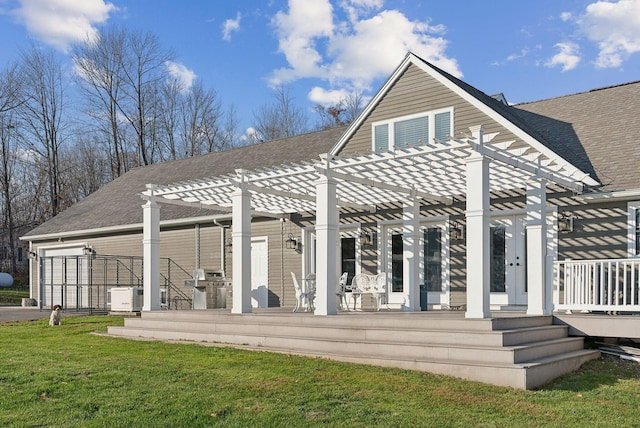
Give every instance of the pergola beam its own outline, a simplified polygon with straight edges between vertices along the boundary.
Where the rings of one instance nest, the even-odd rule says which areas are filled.
[[[277,189],[259,186],[253,183],[245,182],[245,188],[254,192],[272,195],[292,199],[297,199],[311,202],[316,203],[316,196],[312,195],[299,193],[298,192],[279,190]],[[375,205],[361,204],[338,199],[337,204],[343,207],[351,208],[373,212],[375,211]]]
[[[355,183],[374,188],[400,193],[411,197],[413,190],[409,188],[379,181],[371,178],[359,177],[355,175],[343,173],[331,168],[331,176],[344,181]],[[450,197],[442,197],[422,191],[415,191],[415,194],[418,198],[430,200],[442,203],[449,205],[453,203],[453,199]],[[327,170],[324,167],[316,166],[316,170],[322,174],[325,174]]]

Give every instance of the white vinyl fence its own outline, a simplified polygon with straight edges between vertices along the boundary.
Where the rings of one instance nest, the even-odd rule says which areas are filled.
[[[553,298],[555,310],[576,311],[601,311],[618,313],[623,312],[640,312],[639,292],[640,284],[640,259],[634,259],[576,260],[554,261]]]

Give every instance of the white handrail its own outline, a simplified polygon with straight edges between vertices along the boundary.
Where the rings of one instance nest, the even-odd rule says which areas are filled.
[[[640,312],[640,258],[627,259],[572,260],[554,261],[553,291],[554,310],[578,311]]]

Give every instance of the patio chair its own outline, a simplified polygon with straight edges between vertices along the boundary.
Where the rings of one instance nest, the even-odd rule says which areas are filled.
[[[344,272],[341,276],[337,284],[336,293],[339,299],[340,303],[340,309],[344,309],[349,310],[349,308],[346,296],[346,285],[348,276],[348,272]]]
[[[363,294],[371,292],[370,287],[370,282],[369,275],[364,274],[360,273],[355,275],[352,280],[351,289],[351,293],[354,304],[354,310],[356,309],[357,299],[361,297]]]
[[[384,271],[374,277],[371,285],[373,290],[373,295],[375,299],[376,305],[376,309],[379,311],[384,297],[384,303],[388,311],[390,309],[387,303],[386,294],[386,287],[387,275]]]
[[[307,292],[303,288],[299,282],[294,272],[291,272],[292,279],[293,281],[296,299],[296,303],[293,312],[298,312],[301,306],[304,306],[306,312],[308,310],[312,303]]]

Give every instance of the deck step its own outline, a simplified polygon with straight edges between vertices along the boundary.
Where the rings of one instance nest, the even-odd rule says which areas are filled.
[[[566,326],[552,325],[551,317],[505,317],[482,320],[467,320],[458,314],[437,316],[406,313],[358,313],[325,317],[302,314],[271,313],[234,315],[219,311],[160,311],[143,313],[142,317],[125,319],[125,327],[109,327],[108,335],[136,339],[163,340],[215,344],[244,348],[327,358],[337,360],[426,371],[517,388],[534,388],[568,371],[574,370],[586,361],[599,355],[598,351],[585,351],[583,339],[569,337]]]

